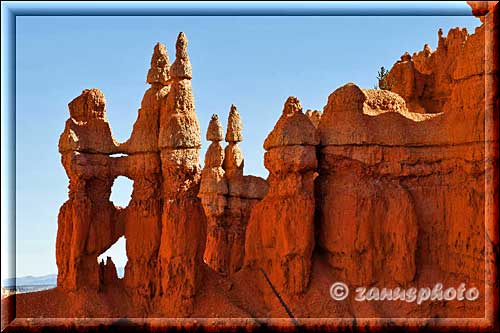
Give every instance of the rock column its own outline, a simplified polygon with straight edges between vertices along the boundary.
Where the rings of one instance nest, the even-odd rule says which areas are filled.
[[[147,309],[156,289],[158,252],[160,244],[162,207],[161,188],[162,181],[160,163],[160,154],[158,146],[160,106],[165,99],[169,91],[169,71],[170,65],[166,47],[160,43],[155,46],[151,61],[151,67],[148,72],[147,82],[152,86],[145,92],[130,139],[120,146],[123,151],[129,153],[130,156],[115,158],[116,174],[122,174],[134,180],[134,185],[131,200],[124,213],[126,245],[128,261],[125,270],[124,281],[129,293],[134,296],[134,302]]]
[[[225,149],[224,168],[228,182],[229,195],[228,198],[228,205],[225,214],[225,218],[228,229],[227,238],[228,236],[228,265],[227,270],[231,273],[240,269],[242,265],[242,261],[244,253],[244,246],[246,226],[249,217],[244,215],[248,211],[247,207],[248,203],[246,192],[247,187],[245,177],[243,176],[244,160],[242,152],[239,143],[243,140],[242,131],[243,127],[239,112],[236,106],[232,104],[230,110],[228,118],[226,135],[225,139],[228,144]]]
[[[303,114],[301,105],[297,97],[289,97],[285,103],[283,113],[275,127],[265,141],[264,147],[267,151],[265,155],[265,165],[270,173],[268,179],[269,191],[262,201],[257,204],[252,211],[246,235],[245,250],[245,264],[263,270],[268,276],[271,282],[279,292],[295,294],[305,291],[308,286],[311,268],[311,258],[314,245],[314,212],[315,208],[314,189],[314,174],[317,167],[316,152],[316,146],[319,142],[315,127],[307,116]]]
[[[228,128],[226,134],[228,145],[224,152],[219,142],[222,138],[222,132],[218,118],[214,115],[208,129],[207,139],[213,142],[207,150],[204,169],[202,175],[202,182],[199,196],[202,200],[208,224],[206,247],[204,257],[205,262],[213,269],[220,273],[227,274],[235,273],[242,267],[244,254],[245,234],[251,210],[257,202],[261,200],[267,192],[267,184],[264,179],[253,176],[243,176],[243,156],[239,144],[242,140],[242,123],[235,105],[231,105],[228,121]]]
[[[225,149],[224,169],[226,172],[228,178],[235,178],[243,176],[244,159],[239,144],[243,139],[242,134],[242,124],[240,116],[235,105],[231,105],[230,112],[228,118],[228,125],[225,139],[228,144]]]
[[[69,179],[69,199],[61,207],[58,218],[58,228],[56,244],[56,258],[58,269],[58,287],[72,291],[87,287],[98,290],[101,284],[97,257],[111,246],[123,233],[123,223],[116,220],[117,210],[109,200],[114,177],[110,170],[111,159],[108,155],[116,151],[117,147],[106,118],[105,99],[101,91],[97,89],[83,90],[82,94],[69,103],[70,118],[66,121],[66,126],[59,140],[59,150],[62,156],[62,162]]]
[[[180,33],[176,45],[176,58],[170,69],[171,83],[171,89],[160,109],[160,121],[159,146],[161,158],[161,170],[163,178],[162,190],[163,202],[161,241],[159,252],[159,282],[158,295],[160,299],[159,308],[168,313],[175,313],[181,315],[188,315],[192,310],[193,300],[196,290],[198,273],[205,244],[205,220],[201,203],[197,197],[201,173],[199,162],[199,152],[201,144],[201,137],[199,125],[196,115],[191,85],[192,71],[187,51],[188,42],[184,33]]]
[[[222,167],[224,159],[224,151],[220,143],[223,139],[222,127],[216,114],[214,114],[210,122],[207,133],[207,140],[212,141],[205,155],[205,161],[200,189],[198,196],[201,198],[207,222],[207,239],[204,260],[211,268],[221,273],[227,273],[229,261],[228,234],[228,227],[224,220],[224,214],[227,204],[228,185]]]

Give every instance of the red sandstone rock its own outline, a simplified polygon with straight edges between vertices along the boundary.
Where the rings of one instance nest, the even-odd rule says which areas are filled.
[[[412,58],[404,55],[405,60],[396,63],[387,76],[387,81],[394,84],[392,91],[402,96],[406,101],[410,111],[421,113],[440,113],[454,108],[453,103],[459,105],[452,96],[454,90],[464,90],[459,84],[467,84],[470,88],[477,88],[470,86],[484,71],[485,58],[484,47],[484,26],[477,28],[475,34],[469,35],[466,29],[455,28],[450,30],[446,38],[442,36],[442,32],[440,29],[438,47],[433,53],[428,46]],[[480,89],[477,100],[484,94]],[[464,78],[469,82],[459,82]]]
[[[232,274],[240,269],[243,263],[245,235],[247,225],[251,210],[256,203],[262,199],[267,191],[267,183],[259,177],[243,176],[243,156],[237,141],[230,141],[226,149],[226,156],[219,143],[223,138],[221,126],[215,114],[211,119],[207,132],[207,139],[213,141],[207,150],[199,195],[201,199],[207,219],[207,239],[204,260],[209,266],[218,272],[225,274]],[[226,140],[242,140],[242,126],[240,117],[236,107],[232,104],[229,116]]]
[[[219,142],[223,140],[223,130],[219,120],[217,114],[213,114],[207,130],[206,139],[210,141]]]
[[[232,104],[229,116],[225,151],[220,144],[224,136],[218,119],[213,116],[207,132],[208,146],[203,172],[199,165],[200,133],[191,86],[192,71],[187,52],[187,39],[181,32],[176,47],[176,59],[170,68],[165,46],[156,44],[147,78],[151,86],[145,93],[130,140],[120,145],[113,138],[106,118],[104,95],[97,89],[86,90],[69,104],[70,115],[58,146],[69,181],[69,198],[59,211],[56,256],[59,272],[57,290],[18,296],[18,315],[28,317],[33,314],[52,317],[235,316],[283,317],[288,316],[258,269],[262,269],[297,317],[337,317],[474,316],[492,318],[490,302],[477,301],[486,306],[464,311],[460,304],[429,305],[371,304],[367,308],[348,300],[342,306],[324,297],[332,281],[344,280],[349,286],[379,284],[410,286],[465,281],[479,287],[482,295],[495,290],[496,225],[484,220],[496,215],[498,191],[491,185],[498,182],[498,134],[493,127],[498,123],[498,49],[486,46],[488,36],[498,36],[498,27],[489,4],[472,3],[475,15],[488,14],[472,36],[464,29],[452,29],[445,38],[440,30],[438,48],[433,52],[428,45],[416,54],[405,53],[390,71],[391,91],[362,89],[350,83],[332,92],[322,114],[317,111],[304,113],[298,99],[289,97],[277,124],[264,143],[266,168],[270,171],[268,182],[258,177],[243,175],[242,124],[237,108]],[[96,259],[124,234],[128,260],[123,281],[119,280],[112,260],[99,264]],[[122,175],[135,181],[129,206],[116,208],[109,200],[113,180]],[[130,155],[110,157],[118,152]]]
[[[418,227],[414,204],[411,197],[405,188],[393,181],[380,181],[377,176],[372,177],[370,173],[371,169],[349,155],[341,155],[347,150],[331,146],[323,148],[320,163],[317,193],[320,216],[318,245],[326,251],[331,266],[340,270],[342,281],[349,281],[351,285],[363,286],[381,282],[389,283],[395,281],[402,284],[413,280],[416,270],[415,261]],[[366,147],[366,153],[369,157],[370,148]]]
[[[128,261],[125,270],[124,284],[138,309],[151,310],[151,300],[163,305],[162,313],[189,313],[196,286],[196,273],[200,264],[204,246],[204,214],[197,198],[200,176],[198,157],[200,139],[189,80],[191,71],[186,49],[187,41],[183,33],[179,37],[174,73],[169,81],[169,65],[165,47],[159,44],[155,47],[147,80],[152,86],[145,94],[131,138],[126,143],[119,145],[113,139],[105,115],[105,100],[101,92],[95,89],[85,91],[70,104],[70,118],[60,140],[60,148],[63,164],[70,179],[70,199],[60,210],[57,246],[57,261],[59,268],[58,286],[68,290],[79,290],[85,287],[99,288],[112,282],[111,272],[114,268],[111,263],[100,269],[96,258],[114,243],[122,234],[126,236]],[[113,180],[121,174],[134,180],[134,188],[128,208],[115,208],[109,200]],[[133,153],[129,156],[109,157],[115,152]],[[170,95],[168,84],[173,84]],[[187,122],[188,128],[181,129]],[[166,225],[162,229],[162,219]]]
[[[498,3],[498,1],[467,1],[467,3],[472,9],[472,14],[475,16],[479,17],[482,23],[483,21],[483,24],[485,20],[484,17],[490,12],[492,12],[495,7]]]
[[[129,140],[120,146],[121,150],[132,155],[114,158],[114,174],[126,176],[134,181],[133,190],[129,204],[123,211],[121,217],[125,222],[125,228],[126,248],[128,260],[125,268],[124,285],[132,299],[137,309],[146,309],[150,307],[151,299],[155,296],[158,277],[158,253],[160,245],[162,206],[161,189],[160,185],[162,181],[161,166],[158,144],[160,107],[169,91],[169,86],[167,86],[169,63],[166,47],[159,43],[155,47],[151,61],[151,67],[148,73],[148,82],[151,86],[144,95],[138,117]]]
[[[475,35],[468,35],[465,29],[451,29],[446,38],[439,34],[439,47],[433,52],[428,47],[411,58],[406,55],[389,71],[388,79],[396,83],[391,90],[401,95],[404,99],[388,91],[363,90],[351,84],[340,88],[330,95],[319,125],[322,147],[319,157],[319,172],[317,192],[320,229],[318,243],[329,255],[331,265],[341,270],[347,280],[362,284],[393,280],[399,283],[412,281],[415,273],[429,267],[440,267],[443,271],[440,279],[445,280],[448,274],[461,274],[482,284],[484,240],[484,205],[480,203],[484,186],[484,161],[493,162],[484,152],[485,129],[484,86],[484,26],[477,28]],[[398,255],[390,260],[386,249],[398,249]],[[379,263],[389,261],[393,271],[386,264],[381,271]],[[401,237],[387,236],[400,233]],[[372,267],[368,262],[378,263]],[[398,197],[397,205],[392,201]]]
[[[226,134],[226,141],[229,142],[240,142],[243,140],[242,135],[242,124],[240,116],[235,105],[231,105],[230,111],[228,119],[228,126]]]
[[[243,175],[244,163],[243,153],[238,143],[243,140],[242,131],[243,128],[240,116],[235,105],[231,105],[227,123],[226,140],[228,144],[225,149],[225,156],[223,166],[228,182],[228,196],[224,219],[228,226],[227,238],[228,252],[229,257],[228,262],[228,269],[229,273],[233,273],[242,268],[245,248],[245,238],[247,225],[253,208],[265,195],[268,189],[268,185],[266,181],[259,177]]]
[[[242,152],[238,143],[242,141],[242,124],[240,116],[235,105],[231,105],[230,112],[228,118],[228,122],[226,136],[226,140],[228,144],[225,149],[225,157],[223,167],[226,172],[228,177],[235,178],[242,177],[243,175],[244,161]]]
[[[305,114],[308,116],[313,125],[317,128],[319,124],[321,117],[321,112],[317,110],[312,110],[308,109]]]
[[[76,290],[86,286],[99,288],[100,284],[97,257],[113,244],[124,232],[123,221],[117,219],[119,211],[109,200],[114,177],[111,173],[111,158],[107,155],[95,152],[104,151],[110,152],[115,145],[105,117],[104,97],[99,90],[85,90],[80,97],[76,98],[70,105],[70,118],[60,140],[59,144],[63,165],[70,180],[69,189],[69,199],[61,208],[58,219],[58,228],[56,254],[56,260],[59,268],[58,285],[67,290]],[[69,123],[77,124],[73,132],[70,128]],[[72,144],[67,145],[66,138],[71,138]],[[99,132],[100,138],[94,134]],[[104,127],[108,131],[101,131]]]
[[[315,128],[307,116],[302,113],[302,107],[297,97],[289,97],[284,106],[283,113],[272,132],[268,136],[265,141],[264,146],[267,151],[265,155],[265,166],[271,172],[268,179],[269,185],[269,191],[262,201],[257,204],[252,211],[246,235],[245,250],[245,263],[252,267],[263,269],[276,289],[281,293],[302,293],[308,285],[310,276],[312,251],[314,247],[314,214],[315,206],[313,182],[315,170],[317,166],[315,146],[319,141]]]
[[[76,98],[68,104],[70,113],[70,117],[67,121],[64,131],[60,136],[59,145],[59,151],[62,153],[72,151],[107,154],[113,153],[117,151],[117,143],[112,136],[110,127],[105,115],[105,99],[103,93],[98,89],[85,89],[80,96]]]
[[[152,85],[145,93],[138,113],[138,117],[134,125],[131,137],[124,143],[120,145],[120,150],[129,154],[136,153],[150,153],[159,151],[158,144],[160,108],[170,89],[169,84],[169,60],[166,48],[163,44],[159,43],[155,47],[151,61],[151,67],[148,73],[147,82]]]
[[[191,65],[187,51],[188,42],[187,38],[183,32],[181,32],[178,37],[176,44],[176,59],[172,65],[170,69],[170,74],[172,79],[183,80],[192,80],[192,69]]]
[[[106,286],[110,286],[114,284],[117,284],[119,281],[117,274],[116,267],[111,258],[111,257],[108,256],[105,264],[103,259],[99,264],[100,266],[100,275],[101,285]]]
[[[205,218],[201,203],[197,196],[199,189],[201,172],[199,164],[199,152],[201,143],[200,130],[194,107],[194,100],[191,87],[192,70],[187,51],[187,37],[181,32],[178,37],[176,45],[176,58],[170,69],[170,74],[172,81],[170,90],[160,109],[160,130],[158,144],[161,151],[162,188],[163,206],[162,211],[160,248],[158,254],[159,264],[157,292],[159,311],[166,313],[172,312],[186,315],[192,311],[194,297],[201,278],[200,271],[205,244]]]
[[[218,116],[214,114],[211,119],[207,132],[207,140],[213,141],[207,150],[205,157],[205,161],[199,194],[204,210],[207,222],[207,234],[206,247],[204,255],[204,260],[210,267],[219,272],[224,273],[228,273],[229,257],[229,251],[227,231],[228,227],[224,222],[224,211],[227,205],[227,201],[228,187],[222,166],[224,158],[224,151],[219,142],[223,139],[222,127],[219,121]]]
[[[164,86],[168,84],[170,63],[165,45],[157,43],[155,47],[153,55],[151,61],[151,67],[148,72],[147,77],[147,82],[152,85],[157,83]]]
[[[285,146],[300,145],[309,145],[313,146],[317,144],[318,140],[314,125],[312,123],[306,115],[302,113],[302,107],[296,97],[289,97],[283,111],[283,113],[272,132],[269,134],[264,143],[264,149],[269,150],[272,148]]]

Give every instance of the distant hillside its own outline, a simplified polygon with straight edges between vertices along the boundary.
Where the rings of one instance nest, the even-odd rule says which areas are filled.
[[[34,276],[28,275],[30,276],[17,277],[17,279],[13,278],[4,279],[2,282],[2,287],[14,287],[15,285],[20,286],[51,286],[51,285],[55,286],[57,283],[57,274],[48,274],[50,275],[38,276]],[[122,278],[124,275],[124,268],[120,266],[117,270],[118,277]]]
[[[45,285],[57,285],[57,274],[48,274],[50,275],[38,276],[28,276],[13,278],[4,279],[2,282],[2,286],[5,287],[22,286]]]

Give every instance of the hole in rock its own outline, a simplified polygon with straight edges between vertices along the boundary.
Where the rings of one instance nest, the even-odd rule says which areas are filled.
[[[109,155],[109,156],[113,158],[123,157],[127,157],[128,155],[129,154],[121,153],[117,153]]]
[[[103,260],[105,264],[107,261],[107,257],[111,257],[112,260],[115,265],[117,272],[118,278],[123,278],[124,274],[124,268],[128,260],[126,252],[126,240],[124,236],[122,236],[109,248],[97,258],[99,264]]]
[[[129,203],[131,196],[133,188],[133,181],[128,178],[123,176],[118,176],[114,181],[111,191],[110,199],[115,206],[126,207]]]

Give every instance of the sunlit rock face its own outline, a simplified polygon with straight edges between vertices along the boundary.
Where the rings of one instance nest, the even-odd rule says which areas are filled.
[[[113,139],[106,117],[104,95],[97,89],[86,90],[69,104],[70,116],[59,143],[63,164],[70,180],[70,197],[60,210],[57,244],[57,260],[59,269],[58,286],[65,290],[79,290],[86,287],[98,289],[114,281],[110,272],[115,265],[111,262],[98,264],[96,259],[120,237],[125,235],[128,260],[123,281],[118,281],[131,297],[136,306],[144,311],[150,310],[152,299],[166,313],[189,314],[198,283],[197,276],[203,253],[205,237],[205,218],[200,201],[197,197],[201,173],[198,158],[201,141],[191,88],[191,67],[188,56],[186,35],[180,33],[176,47],[176,60],[171,67],[165,46],[159,43],[155,46],[147,78],[150,88],[145,92],[130,139],[121,144]],[[113,180],[119,176],[126,176],[134,181],[132,197],[128,207],[115,207],[109,200]],[[112,157],[117,152],[126,156]]]
[[[269,191],[262,201],[257,204],[252,211],[246,237],[245,259],[248,266],[262,269],[279,292],[296,294],[305,291],[308,285],[310,276],[312,252],[315,244],[314,235],[314,219],[315,203],[313,183],[317,166],[316,149],[319,140],[316,129],[310,120],[302,111],[302,107],[299,100],[295,97],[289,97],[285,103],[282,114],[274,128],[264,142],[265,154],[265,165],[270,173],[268,178],[269,186]]]
[[[268,189],[267,181],[259,177],[243,175],[244,159],[239,144],[243,139],[242,132],[242,121],[235,105],[231,105],[228,118],[228,125],[225,137],[228,146],[223,150],[220,144],[223,138],[222,129],[216,114],[212,117],[207,132],[207,140],[212,141],[205,156],[205,163],[202,175],[202,182],[199,194],[207,217],[207,238],[204,259],[208,266],[220,273],[230,275],[240,270],[243,264],[245,245],[245,237],[251,210],[264,196]]]
[[[465,313],[460,304],[372,305],[365,307],[348,300],[341,306],[326,296],[333,281],[343,281],[350,286],[416,286],[439,282],[453,284],[462,282],[477,286],[481,294],[478,307],[465,310],[471,318],[484,316],[485,290],[495,288],[493,271],[484,268],[495,264],[498,243],[489,219],[497,214],[498,150],[498,57],[497,38],[489,46],[487,36],[498,36],[498,25],[488,4],[472,3],[473,10],[485,22],[471,34],[460,28],[450,30],[445,38],[440,31],[436,51],[427,46],[413,55],[406,53],[392,67],[387,77],[390,90],[364,89],[349,83],[332,91],[322,111],[303,109],[298,97],[288,97],[276,124],[264,142],[264,164],[269,173],[267,180],[244,174],[243,122],[236,105],[230,105],[225,134],[217,115],[212,116],[205,136],[209,143],[202,170],[200,163],[201,136],[191,84],[193,72],[189,57],[187,36],[178,34],[175,60],[171,66],[165,45],[156,44],[146,78],[147,87],[130,138],[122,144],[114,139],[107,119],[105,95],[98,89],[86,89],[68,105],[70,116],[58,143],[62,163],[69,179],[68,199],[59,210],[56,252],[59,287],[51,293],[51,313],[35,313],[47,317],[81,316],[106,317],[284,317],[283,302],[299,317],[323,318],[330,317],[461,317]],[[96,260],[122,236],[126,239],[127,262],[123,279],[118,278],[112,258],[100,262]],[[133,190],[128,207],[117,207],[109,200],[113,181],[121,175],[133,180]],[[26,306],[31,295],[19,295],[18,312],[28,318],[44,306]]]
[[[492,74],[485,67],[485,24],[470,36],[465,29],[452,29],[445,38],[440,31],[438,48],[434,52],[426,45],[422,51],[413,55],[405,54],[394,65],[387,77],[388,82],[392,82],[391,91],[362,89],[353,84],[348,84],[334,91],[329,97],[318,127],[321,140],[319,155],[319,175],[316,184],[320,231],[318,245],[327,252],[332,266],[341,270],[348,279],[367,284],[386,280],[401,283],[413,281],[416,273],[429,267],[440,268],[442,279],[451,274],[458,274],[481,284],[484,279],[485,219],[485,177],[498,161],[490,147],[497,144],[486,126],[492,126],[487,120],[493,113],[493,100],[486,95],[485,82]]]

